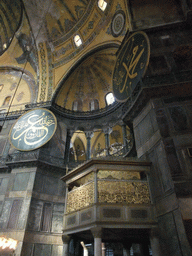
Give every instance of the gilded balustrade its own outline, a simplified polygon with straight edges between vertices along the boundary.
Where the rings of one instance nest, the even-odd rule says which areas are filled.
[[[67,195],[67,205],[66,212],[67,214],[72,212],[77,211],[89,206],[93,205],[94,203],[117,204],[150,204],[150,198],[148,182],[144,180],[141,180],[140,173],[138,172],[117,171],[109,170],[100,170],[97,174],[97,201],[96,198],[95,191],[94,172],[92,172],[80,179],[76,180],[77,187],[73,187],[73,188]]]
[[[67,193],[67,204],[66,213],[70,213],[74,211],[76,211],[88,206],[92,205],[95,201],[94,188],[95,186],[94,182],[90,182],[90,183],[84,185],[77,188],[73,188],[73,190]]]
[[[144,181],[128,181],[112,180],[114,181],[108,180],[99,180],[98,183],[98,202],[101,203],[116,203],[137,204],[148,204],[150,203],[150,199],[148,183]]]

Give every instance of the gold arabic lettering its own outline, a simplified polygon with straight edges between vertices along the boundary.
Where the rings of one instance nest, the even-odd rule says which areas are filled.
[[[133,78],[137,77],[138,73],[134,71],[136,70],[135,69],[144,51],[144,47],[141,51],[135,59],[135,57],[137,53],[139,47],[137,46],[135,46],[133,50],[132,56],[132,60],[131,58],[129,65],[125,65],[127,64],[124,62],[123,63],[123,67],[125,68],[126,72],[126,76],[125,81],[121,89],[119,89],[119,92],[122,93],[125,89],[127,83],[128,77],[131,79],[135,79]]]
[[[19,144],[22,136],[25,143],[25,144],[30,145],[34,145],[39,143],[40,142],[47,136],[48,132],[48,127],[56,123],[55,122],[52,118],[53,117],[45,116],[45,112],[42,112],[44,113],[40,116],[37,114],[32,114],[28,116],[27,117],[26,121],[22,121],[19,123],[17,123],[16,127],[14,127],[15,130],[12,137],[13,140],[18,140],[18,146]]]

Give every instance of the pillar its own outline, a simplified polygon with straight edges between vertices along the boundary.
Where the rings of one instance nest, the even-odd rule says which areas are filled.
[[[65,235],[62,236],[63,246],[63,256],[68,256],[68,248],[70,237],[71,236]]]
[[[128,145],[127,136],[126,124],[123,123],[122,126],[123,141],[124,147],[124,153],[127,153],[128,149]]]
[[[85,132],[85,133],[87,140],[87,159],[88,161],[91,157],[91,139],[93,135],[93,132]]]
[[[94,228],[92,228],[91,231],[93,235],[94,239],[94,256],[102,256],[102,238],[101,240],[102,234],[102,228],[98,227]]]
[[[107,127],[108,128],[104,128],[103,131],[105,135],[105,144],[106,152],[106,156],[110,155],[109,152],[110,145],[109,134],[111,133],[112,129]]]
[[[159,240],[158,233],[157,229],[153,229],[151,230],[150,239],[151,248],[152,252],[152,255],[157,256],[162,256],[161,248],[160,245]]]
[[[67,132],[66,141],[65,147],[64,162],[67,163],[69,162],[70,146],[71,138],[71,132],[68,128]]]

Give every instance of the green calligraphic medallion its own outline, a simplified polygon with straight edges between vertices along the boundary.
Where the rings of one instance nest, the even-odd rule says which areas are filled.
[[[39,109],[30,110],[20,117],[13,126],[10,132],[10,136],[9,136],[11,144],[17,149],[23,151],[28,151],[36,149],[40,147],[46,143],[51,139],[54,134],[57,127],[57,122],[56,118],[52,112],[46,109],[39,108]]]
[[[147,36],[144,32],[136,32],[129,37],[124,43],[122,48],[118,54],[116,63],[113,74],[113,92],[115,97],[117,101],[122,102],[126,101],[131,95],[136,86],[145,73],[149,62],[150,51],[150,47],[149,40]]]

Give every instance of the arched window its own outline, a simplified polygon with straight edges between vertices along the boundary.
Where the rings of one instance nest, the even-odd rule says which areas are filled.
[[[106,98],[106,104],[109,105],[114,103],[115,101],[115,99],[113,93],[111,93],[111,92],[107,94],[105,100]]]
[[[78,35],[77,34],[74,38],[74,42],[77,47],[80,47],[78,46],[82,45],[82,40],[80,36]]]
[[[99,0],[98,2],[98,6],[102,11],[106,11],[105,10],[107,6],[107,2],[103,0]]]
[[[94,99],[90,101],[89,106],[90,111],[97,110],[99,109],[99,103],[97,99]]]
[[[11,99],[11,96],[7,96],[4,101],[3,104],[3,106],[8,106]]]
[[[74,111],[82,111],[82,109],[83,105],[81,100],[76,100],[73,102],[72,109]]]

